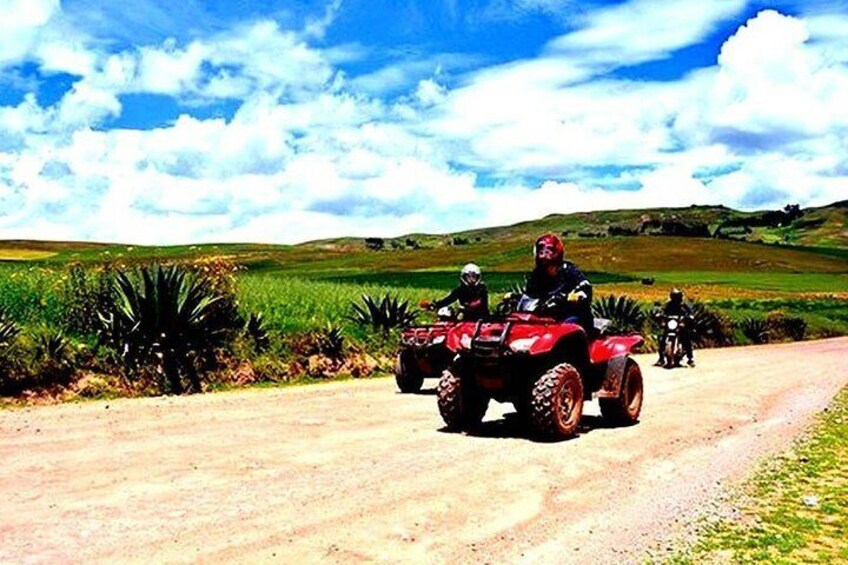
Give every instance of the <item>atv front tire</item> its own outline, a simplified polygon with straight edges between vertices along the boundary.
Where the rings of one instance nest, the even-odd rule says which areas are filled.
[[[455,369],[448,368],[443,372],[438,385],[438,405],[440,413],[448,429],[454,431],[468,430],[480,424],[488,407],[489,398],[477,390],[473,383],[464,381],[457,373]]]
[[[532,426],[542,436],[549,439],[559,439],[571,437],[577,434],[582,415],[584,396],[582,381],[579,373],[571,364],[563,363],[553,367],[545,373],[535,382],[531,395],[530,413]]]
[[[403,393],[414,393],[420,391],[423,385],[424,377],[414,358],[414,354],[408,350],[403,350],[396,356],[395,373],[396,383],[399,389]]]
[[[626,364],[622,381],[621,395],[617,398],[600,398],[599,403],[602,416],[609,421],[618,425],[629,425],[638,422],[643,400],[643,381],[641,371],[637,363],[630,359]]]

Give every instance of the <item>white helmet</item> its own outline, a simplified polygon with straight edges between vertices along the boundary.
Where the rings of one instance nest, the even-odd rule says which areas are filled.
[[[463,285],[470,286],[476,286],[481,280],[482,276],[480,268],[475,263],[469,263],[464,266],[461,271],[460,278]]]

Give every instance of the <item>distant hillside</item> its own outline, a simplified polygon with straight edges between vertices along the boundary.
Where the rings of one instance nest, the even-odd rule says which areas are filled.
[[[665,208],[634,210],[603,211],[562,215],[551,215],[541,219],[505,226],[480,229],[441,235],[414,234],[396,238],[355,240],[349,238],[312,242],[311,245],[347,245],[381,247],[392,249],[462,245],[494,240],[498,241],[529,238],[544,232],[553,232],[569,240],[615,237],[662,236],[691,237],[798,246],[848,248],[848,201],[842,201],[825,207],[801,209],[796,206],[788,206],[782,210],[742,212],[721,206],[693,206],[686,208]]]
[[[590,271],[629,274],[657,272],[703,271],[807,273],[848,273],[848,232],[846,228],[848,201],[824,207],[803,209],[792,207],[776,211],[740,212],[721,206],[612,211],[556,215],[513,225],[446,234],[416,234],[395,238],[347,238],[311,242],[294,246],[246,244],[233,244],[156,247],[55,242],[0,242],[0,260],[35,261],[50,263],[151,260],[174,260],[212,255],[229,257],[256,270],[273,270],[300,274],[451,270],[468,261],[476,261],[489,270],[508,272],[527,269],[531,243],[540,233],[553,232],[565,237],[568,256]]]

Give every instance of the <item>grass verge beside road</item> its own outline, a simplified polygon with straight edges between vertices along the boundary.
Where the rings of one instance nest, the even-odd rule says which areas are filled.
[[[753,478],[746,483],[734,502],[742,511],[737,518],[723,520],[704,526],[694,546],[670,559],[670,563],[688,564],[703,563],[758,563],[779,564],[848,562],[848,389],[844,389],[800,442],[790,451],[766,462]]]

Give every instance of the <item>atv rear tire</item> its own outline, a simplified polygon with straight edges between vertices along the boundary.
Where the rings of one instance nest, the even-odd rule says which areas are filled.
[[[448,429],[454,431],[468,430],[478,425],[485,415],[490,399],[475,388],[471,382],[465,381],[454,370],[449,368],[443,372],[438,385],[438,405],[440,413]]]
[[[626,364],[622,381],[622,390],[619,398],[600,398],[599,403],[602,416],[607,420],[618,425],[629,425],[638,422],[643,400],[643,381],[640,368],[634,361],[630,360]]]
[[[424,377],[414,358],[414,354],[408,350],[403,350],[396,356],[395,373],[396,383],[399,389],[403,393],[414,393],[420,391],[424,381]]]
[[[579,373],[571,364],[563,363],[553,367],[541,376],[535,383],[531,395],[530,414],[532,427],[544,437],[551,439],[567,438],[577,434],[582,415],[584,396],[582,381]]]

